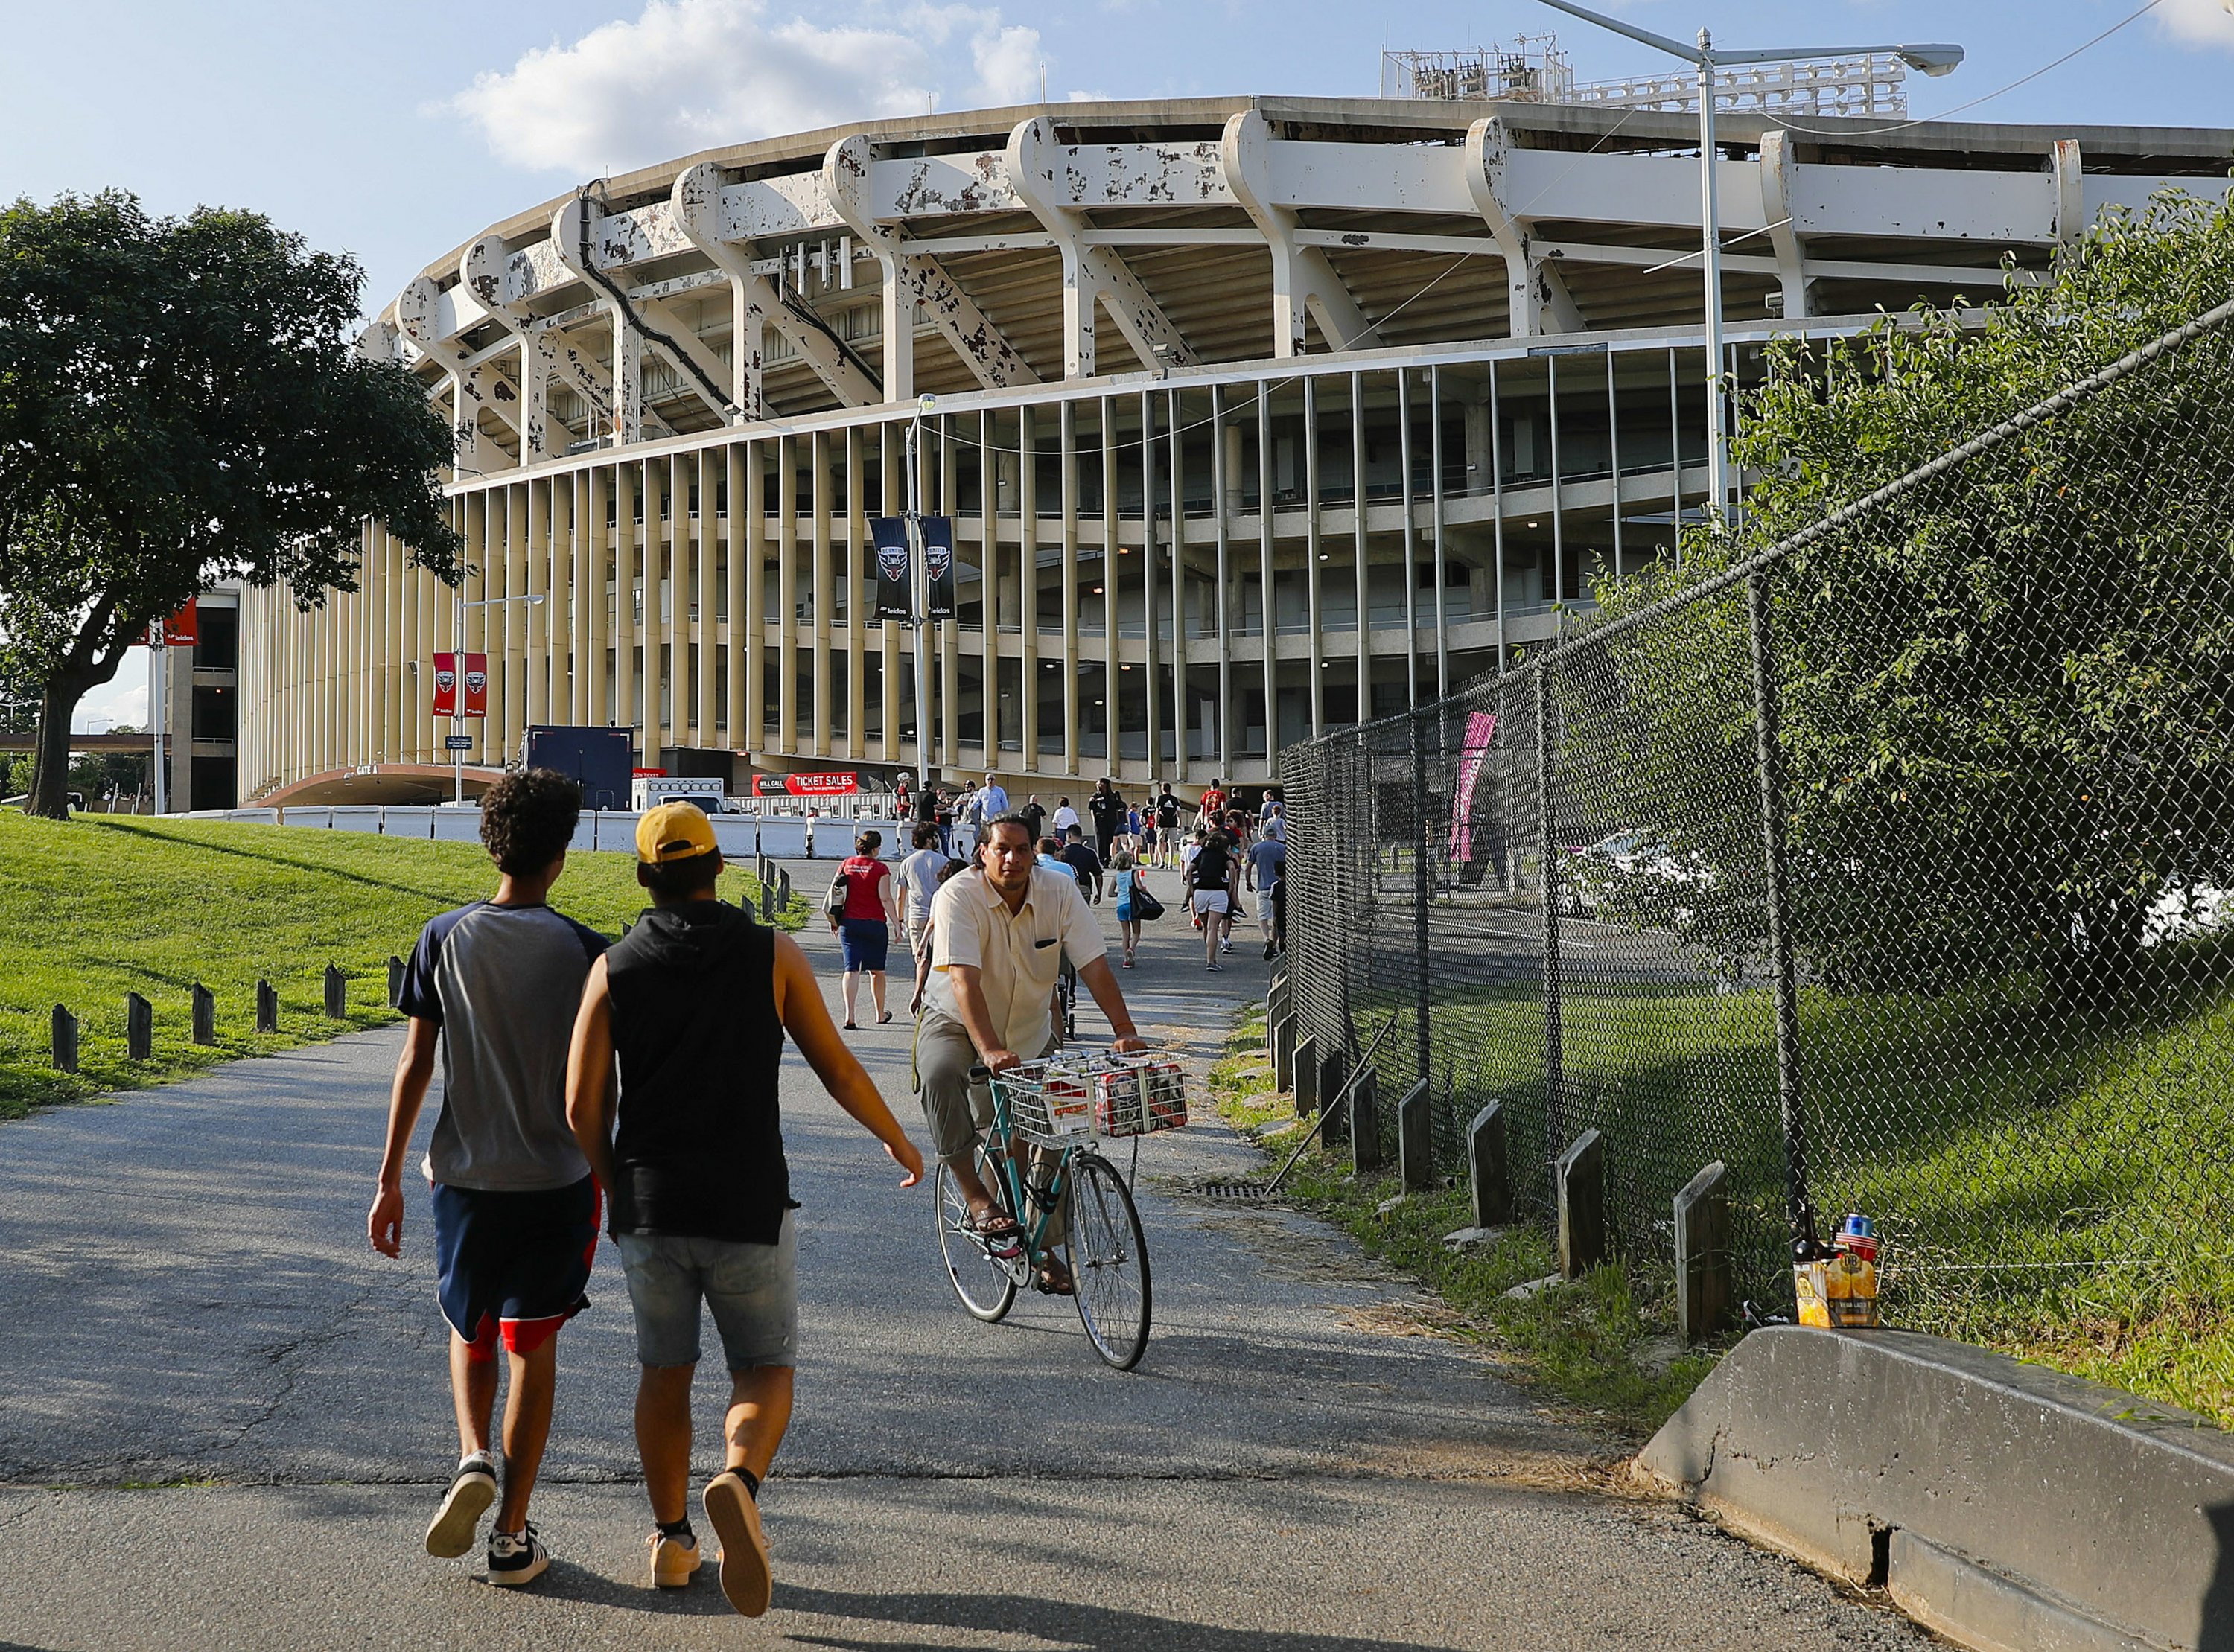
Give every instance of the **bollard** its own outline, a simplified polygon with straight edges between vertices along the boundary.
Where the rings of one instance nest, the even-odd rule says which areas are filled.
[[[152,1005],[147,998],[134,990],[126,995],[126,1021],[127,1059],[135,1061],[144,1061],[152,1058]]]
[[[1317,1089],[1320,1070],[1315,1038],[1307,1035],[1296,1040],[1291,1057],[1292,1083],[1297,1114],[1300,1118],[1316,1113],[1319,1105]]]
[[[1603,1147],[1601,1133],[1595,1127],[1585,1130],[1558,1160],[1555,1170],[1561,1275],[1564,1279],[1573,1280],[1607,1258],[1603,1186]]]
[[[404,962],[395,955],[390,955],[387,962],[387,989],[389,1008],[401,1009],[406,969]]]
[[[1382,1166],[1377,1098],[1377,1071],[1368,1068],[1352,1089],[1348,1107],[1348,1119],[1354,1171],[1360,1174],[1377,1172]]]
[[[52,1009],[50,1038],[52,1062],[56,1070],[75,1074],[79,1069],[79,1029],[76,1017],[63,1006],[57,1004]]]
[[[329,963],[325,970],[323,979],[323,1006],[326,1017],[336,1020],[343,1020],[347,1017],[346,980],[337,968]]]
[[[1339,1094],[1347,1074],[1347,1053],[1337,1045],[1317,1057],[1317,1074],[1314,1089],[1313,1108],[1315,1112],[1324,1112]]]
[[[1485,1228],[1505,1225],[1514,1218],[1508,1156],[1506,1113],[1500,1102],[1492,1101],[1478,1113],[1467,1129],[1467,1157],[1474,1225]]]
[[[191,1003],[191,1041],[197,1046],[213,1046],[216,1041],[214,1025],[214,996],[204,984],[196,982],[192,987]]]
[[[772,882],[763,878],[760,886],[759,904],[760,917],[764,922],[773,924],[776,911],[774,896],[774,886]]]
[[[267,980],[258,978],[256,989],[256,1031],[260,1034],[278,1033],[278,1004],[276,992]]]
[[[1345,1092],[1346,1074],[1339,1072],[1329,1075],[1323,1069],[1321,1082],[1322,1108],[1327,1114],[1321,1135],[1329,1145],[1344,1144],[1349,1138],[1357,1090],[1374,1082],[1374,1072],[1368,1067]]]
[[[1428,1081],[1424,1077],[1414,1083],[1398,1105],[1398,1138],[1400,1180],[1407,1194],[1432,1191],[1435,1185],[1432,1141],[1432,1125]]]
[[[792,882],[787,869],[778,867],[776,875],[777,906],[779,912],[787,909],[792,898]]]
[[[1728,1246],[1728,1209],[1726,1166],[1719,1159],[1708,1165],[1674,1197],[1674,1208],[1678,1335],[1686,1344],[1701,1341],[1728,1327],[1734,1293]]]
[[[1296,1025],[1292,1015],[1284,1015],[1271,1023],[1271,1055],[1274,1074],[1274,1088],[1277,1093],[1286,1093],[1292,1090],[1294,1083],[1294,1048],[1296,1041]]]

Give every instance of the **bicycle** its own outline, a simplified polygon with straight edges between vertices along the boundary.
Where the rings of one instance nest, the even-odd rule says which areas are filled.
[[[1081,1324],[1101,1359],[1119,1370],[1131,1370],[1146,1352],[1153,1308],[1152,1279],[1145,1235],[1128,1185],[1115,1166],[1094,1148],[1094,1138],[1056,1117],[1044,1090],[1048,1063],[1032,1063],[998,1078],[973,1068],[971,1081],[990,1086],[993,1123],[976,1150],[975,1169],[1001,1214],[1017,1221],[1021,1237],[994,1237],[980,1231],[950,1168],[942,1163],[936,1172],[934,1207],[943,1262],[963,1309],[982,1322],[997,1322],[1006,1316],[1026,1282],[1044,1291],[1046,1267],[1060,1242]],[[1143,1081],[1134,1083],[1137,1110],[1116,1121],[1124,1134],[1185,1124],[1183,1088],[1174,1111],[1166,1104],[1153,1125]],[[1120,1061],[1093,1071],[1140,1073]]]

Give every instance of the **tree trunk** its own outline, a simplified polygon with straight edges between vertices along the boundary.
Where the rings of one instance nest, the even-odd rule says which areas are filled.
[[[57,819],[67,819],[70,736],[75,710],[90,684],[78,673],[53,677],[42,688],[33,783],[27,813]]]

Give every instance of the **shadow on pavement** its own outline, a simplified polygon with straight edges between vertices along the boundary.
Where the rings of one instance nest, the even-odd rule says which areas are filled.
[[[1100,1652],[1184,1647],[1193,1652],[1391,1652],[1400,1647],[1423,1652],[1449,1652],[1418,1643],[1318,1634],[1227,1628],[1088,1604],[1007,1594],[852,1594],[805,1588],[778,1583],[774,1603],[781,1610],[934,1629],[1024,1636]],[[929,1643],[853,1640],[794,1631],[787,1638],[804,1643],[878,1652],[928,1652]]]

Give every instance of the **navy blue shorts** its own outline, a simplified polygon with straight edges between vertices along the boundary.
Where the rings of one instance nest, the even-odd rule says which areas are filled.
[[[846,919],[840,922],[840,940],[846,970],[849,972],[859,970],[881,971],[886,970],[890,936],[889,924],[883,919]]]
[[[593,1175],[557,1190],[497,1192],[435,1184],[433,1197],[439,1301],[445,1319],[478,1359],[493,1358],[498,1335],[513,1353],[530,1354],[589,1303],[585,1293],[599,1233],[602,1198]]]

